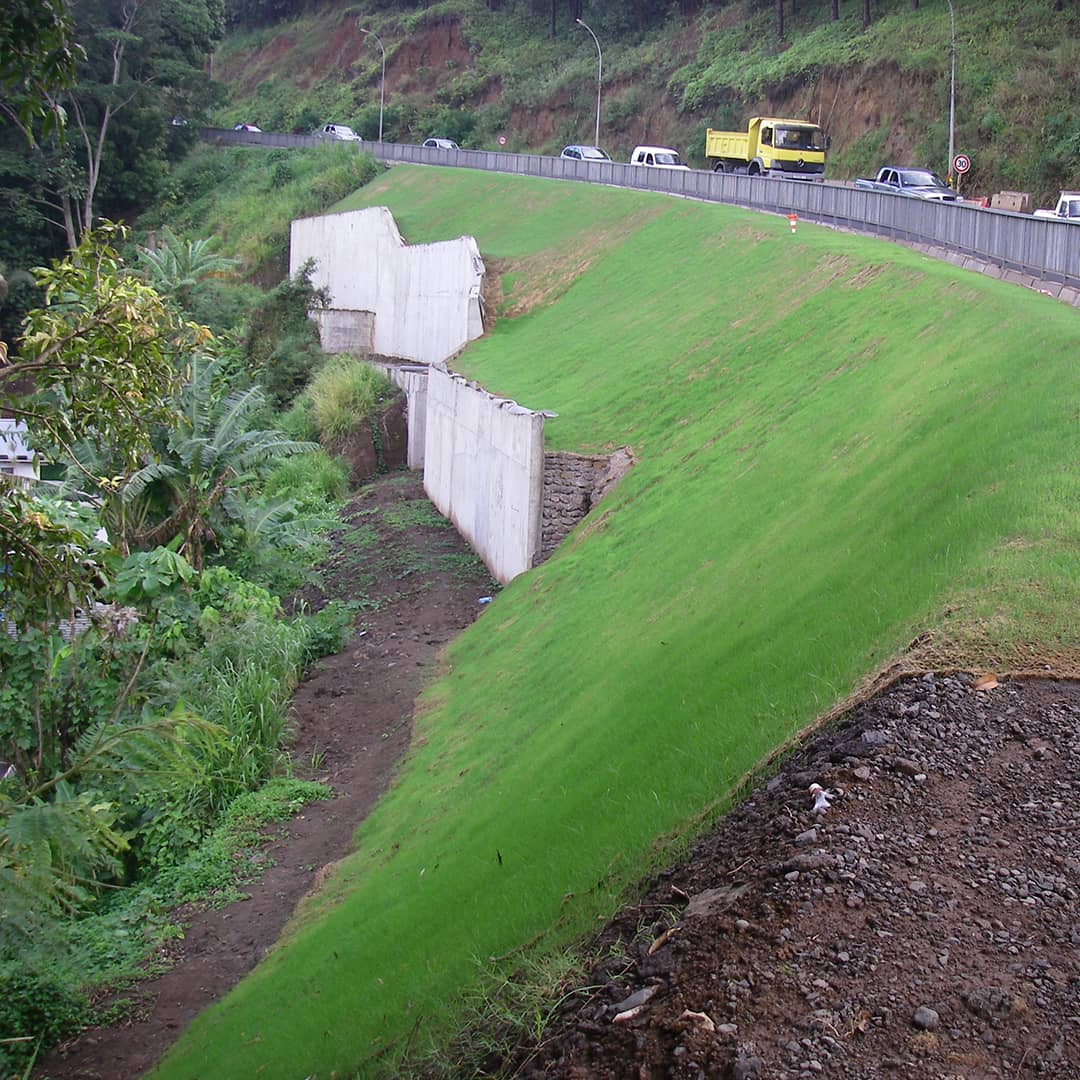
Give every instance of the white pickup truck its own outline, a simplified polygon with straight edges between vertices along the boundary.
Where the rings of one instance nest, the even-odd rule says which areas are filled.
[[[886,166],[881,168],[875,178],[860,178],[855,180],[854,188],[890,194],[895,194],[938,202],[955,202],[959,200],[958,193],[947,186],[943,180],[930,170],[924,169]]]
[[[1034,211],[1034,216],[1039,217],[1057,219],[1080,223],[1080,191],[1061,191],[1057,205],[1054,209],[1038,209]]]

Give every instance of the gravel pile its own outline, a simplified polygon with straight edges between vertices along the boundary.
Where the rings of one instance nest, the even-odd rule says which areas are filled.
[[[958,1077],[1080,1077],[1080,691],[1074,684],[1045,681],[1007,683],[930,675],[898,683],[796,752],[678,866],[664,872],[641,903],[622,912],[596,942],[605,958],[590,975],[593,989],[575,996],[530,1055],[514,1065],[525,1077],[660,1078]]]

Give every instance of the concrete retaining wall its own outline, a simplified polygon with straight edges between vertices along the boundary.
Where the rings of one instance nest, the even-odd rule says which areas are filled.
[[[397,386],[404,391],[406,399],[407,443],[407,467],[411,470],[423,470],[427,422],[427,404],[428,368],[388,363],[373,363]]]
[[[374,349],[375,312],[334,309],[312,311],[312,317],[318,326],[322,348],[329,353],[348,353],[360,357],[370,354]]]
[[[379,207],[292,221],[289,272],[294,275],[308,259],[316,260],[313,285],[329,289],[331,309],[319,316],[320,328],[334,326],[344,340],[368,341],[368,351],[427,364],[443,362],[483,332],[481,293],[484,265],[474,238],[468,237],[428,244],[406,246],[388,209]]]
[[[539,558],[541,542],[541,506],[543,467],[543,415],[492,395],[461,377],[434,366],[428,376],[424,477],[424,489],[435,506],[451,520],[488,567],[494,578],[504,584],[534,565]]]

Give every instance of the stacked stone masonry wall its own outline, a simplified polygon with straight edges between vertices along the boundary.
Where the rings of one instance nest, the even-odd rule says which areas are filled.
[[[567,452],[546,451],[544,455],[544,472],[542,498],[542,535],[539,562],[545,561],[573,529],[626,471],[633,462],[628,449],[624,448],[611,455],[586,455]]]

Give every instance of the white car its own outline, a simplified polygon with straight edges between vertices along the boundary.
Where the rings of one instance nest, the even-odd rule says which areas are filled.
[[[681,162],[678,152],[672,148],[656,146],[643,146],[635,147],[630,159],[630,164],[656,168],[680,170],[688,170],[689,166]]]
[[[576,160],[594,163],[610,162],[612,160],[607,153],[597,146],[572,144],[565,147],[559,156],[564,159]]]
[[[234,130],[243,132],[258,133],[262,133],[262,129],[256,125],[247,123],[240,123],[234,126]]]
[[[341,141],[358,142],[363,141],[361,137],[349,126],[338,124],[326,124],[320,133],[322,137]]]
[[[456,150],[460,149],[459,145],[452,139],[442,138],[429,138],[421,145],[426,148],[445,150]]]

